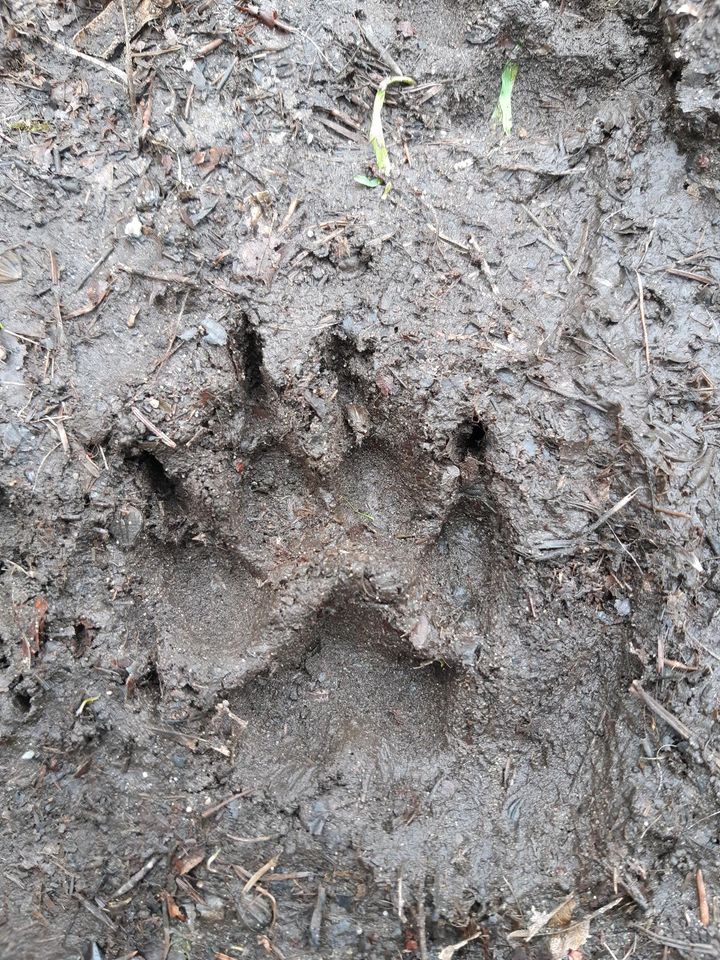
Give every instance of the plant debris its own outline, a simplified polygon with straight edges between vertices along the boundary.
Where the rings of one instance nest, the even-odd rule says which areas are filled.
[[[497,103],[492,115],[492,120],[502,126],[503,132],[507,137],[512,131],[512,97],[513,89],[519,70],[519,65],[513,61],[508,61],[504,66],[501,77],[501,87]]]
[[[11,249],[0,254],[0,284],[13,283],[20,281],[23,277],[22,262],[16,252]]]
[[[416,80],[407,76],[392,76],[384,79],[376,91],[369,134],[369,141],[374,153],[377,172],[379,177],[385,185],[383,196],[387,196],[392,187],[390,177],[392,168],[385,140],[382,121],[382,111],[388,87],[395,84],[413,85]],[[368,182],[362,181],[366,186],[371,186],[369,180],[374,178],[368,178]]]

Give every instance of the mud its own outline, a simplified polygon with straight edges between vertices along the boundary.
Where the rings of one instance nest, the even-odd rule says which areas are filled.
[[[718,92],[720,3],[568,3],[287,3],[277,14],[297,30],[282,32],[220,0],[194,8],[168,7],[132,39],[135,112],[120,75],[67,53],[82,26],[84,47],[124,74],[126,61],[111,18],[93,42],[94,5],[0,4],[6,39],[0,57],[0,252],[22,278],[0,285],[0,629],[2,957],[39,958],[439,957],[442,949],[477,933],[457,956],[499,960],[561,956],[544,932],[529,943],[507,937],[574,892],[576,919],[623,898],[593,921],[584,957],[719,956],[718,765],[713,747],[718,715],[718,461]],[[389,93],[382,118],[395,171],[388,199],[353,182],[373,164],[366,136],[375,90],[392,60],[418,83]],[[504,62],[518,60],[511,137],[491,122]],[[672,726],[631,692],[634,680],[671,714]],[[698,909],[697,870],[704,874],[709,919]]]

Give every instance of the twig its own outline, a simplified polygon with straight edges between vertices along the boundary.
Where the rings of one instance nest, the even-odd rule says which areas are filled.
[[[423,883],[421,896],[417,903],[417,920],[420,960],[428,960],[426,926],[425,906],[424,899],[424,883]]]
[[[507,939],[511,942],[518,940],[527,943],[536,937],[549,937],[556,936],[558,932],[558,927],[547,927],[551,920],[569,903],[574,899],[574,894],[570,894],[561,903],[548,913],[540,915],[526,930],[516,930],[507,935]],[[580,928],[591,921],[613,909],[623,902],[624,897],[618,897],[583,917],[561,928],[564,934]]]
[[[138,408],[133,406],[130,410],[138,420],[165,445],[171,448],[176,448],[176,443],[166,434],[149,420]]]
[[[262,877],[276,866],[278,862],[278,856],[274,856],[254,873],[250,877],[245,884],[242,890],[243,895],[249,893]]]
[[[311,916],[309,932],[311,945],[317,949],[320,944],[320,937],[323,917],[323,913],[326,899],[326,892],[323,885],[319,884],[315,905]]]
[[[167,897],[163,897],[162,900],[163,926],[163,948],[161,956],[161,960],[167,960],[171,947],[171,936],[169,920],[169,915]]]
[[[573,266],[566,251],[558,242],[554,236],[544,225],[539,219],[529,208],[526,204],[521,203],[520,205],[534,223],[542,232],[550,244],[553,250],[561,256],[561,258],[569,273],[573,273]]]
[[[82,906],[98,920],[113,930],[117,929],[115,923],[108,917],[96,906],[76,891],[75,891],[73,895],[82,905]]]
[[[336,133],[356,143],[365,143],[365,137],[353,131],[346,128],[327,117],[319,116],[317,119],[322,125]]]
[[[31,569],[27,569],[23,567],[19,564],[6,557],[0,558],[3,563],[16,569],[22,573],[29,578],[33,580],[36,576],[36,573]]]
[[[216,89],[219,93],[223,89],[234,69],[237,63],[237,57],[233,56],[230,63],[220,77],[216,82]]]
[[[270,28],[274,28],[282,32],[291,33],[297,32],[295,28],[279,18],[275,12],[271,13],[267,13],[260,9],[260,7],[254,4],[245,4],[238,6],[238,10],[248,14],[256,18],[264,25]]]
[[[473,252],[471,247],[446,235],[437,227],[433,224],[428,223],[426,225],[428,229],[435,233],[439,240],[461,251],[472,254]]]
[[[121,0],[121,5],[125,37],[125,62],[127,81],[129,105],[132,119],[134,124],[136,112],[136,98],[135,93],[133,67],[131,51],[131,38],[126,6],[126,0]]]
[[[688,636],[689,639],[716,660],[720,662],[720,655],[709,647],[703,643],[699,640],[689,635]]]
[[[711,277],[701,274],[695,273],[672,267],[664,267],[664,272],[670,275],[694,281],[704,285],[715,285],[716,281]]]
[[[121,885],[109,899],[111,902],[117,900],[133,889],[154,867],[160,859],[161,854],[155,854],[134,874],[124,883]]]
[[[123,86],[127,87],[128,79],[122,71],[110,64],[92,56],[67,46],[48,37],[38,34],[37,39],[72,57],[78,58],[90,63],[108,72],[120,80]]]
[[[483,930],[479,930],[466,939],[442,949],[439,955],[439,960],[451,960],[456,952],[464,946],[474,940],[482,936],[484,932]]]
[[[79,292],[84,285],[107,259],[114,250],[114,246],[109,246],[100,256],[82,278],[76,289]]]
[[[704,760],[713,772],[720,772],[720,762],[714,752],[704,750],[697,734],[681,720],[668,710],[643,688],[639,680],[634,680],[629,691],[641,699],[650,710],[684,739],[700,750]]]
[[[636,488],[615,504],[595,521],[584,528],[573,538],[549,538],[536,543],[536,549],[528,554],[531,558],[541,560],[557,558],[571,553],[583,544],[587,538],[616,513],[626,506],[635,496],[640,488]]]
[[[175,283],[192,287],[197,288],[198,284],[194,279],[177,274],[161,274],[136,268],[123,264],[118,264],[117,269],[132,276],[138,276],[147,279],[170,284]]]
[[[688,941],[684,941],[659,935],[638,924],[633,926],[639,933],[643,934],[655,943],[680,951],[715,958],[717,958],[717,947],[710,944],[693,943]]]
[[[645,357],[648,368],[651,366],[651,361],[649,347],[647,327],[644,300],[644,289],[641,277],[639,271],[635,270],[638,285],[639,297],[639,308],[642,331]]]
[[[221,810],[234,801],[248,795],[252,790],[246,789],[230,796],[216,804],[204,810],[201,814],[201,819],[206,819],[214,815]],[[266,840],[270,838],[262,838]]]
[[[364,39],[385,65],[396,75],[404,75],[404,72],[400,66],[383,46],[379,42],[375,37],[371,29],[358,23],[360,31]]]
[[[703,874],[701,869],[698,869],[696,875],[696,884],[698,900],[698,905],[699,919],[702,926],[708,927],[710,923],[710,915]]]
[[[692,516],[685,512],[662,507],[657,505],[653,505],[642,501],[636,501],[637,505],[642,508],[653,512],[658,513],[672,517],[677,518],[692,520]]]

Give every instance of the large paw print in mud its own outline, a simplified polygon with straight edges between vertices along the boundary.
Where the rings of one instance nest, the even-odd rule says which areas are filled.
[[[595,820],[603,816],[617,773],[594,754],[602,708],[621,668],[611,646],[598,644],[595,624],[578,623],[569,643],[555,638],[558,614],[533,620],[533,575],[518,556],[485,460],[491,440],[473,411],[451,423],[440,456],[392,397],[369,357],[348,339],[330,337],[312,377],[279,391],[264,367],[260,338],[244,326],[234,347],[235,394],[223,399],[225,431],[215,430],[201,449],[168,450],[147,442],[130,453],[146,532],[132,544],[139,633],[157,642],[158,669],[166,691],[186,685],[222,696],[248,725],[234,761],[247,783],[264,784],[277,810],[297,813],[309,844],[329,852],[351,848],[380,876],[424,872],[427,862],[446,865],[439,892],[472,889],[478,897],[507,871],[537,884],[541,875],[570,876],[577,867],[573,818],[577,801],[587,797]],[[571,688],[576,663],[583,662],[583,688]]]

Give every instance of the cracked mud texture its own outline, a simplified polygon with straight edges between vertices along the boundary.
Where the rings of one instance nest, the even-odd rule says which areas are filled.
[[[575,892],[577,918],[621,896],[622,903],[593,922],[584,956],[719,956],[720,875],[714,740],[720,715],[717,490],[719,245],[718,2],[332,3],[290,0],[278,12],[297,32],[273,30],[225,1],[165,9],[132,40],[137,117],[116,75],[45,43],[48,37],[68,47],[101,7],[12,1],[0,6],[5,38],[1,54],[0,253],[22,279],[0,285],[0,767],[2,771],[0,955],[15,960],[139,956],[149,960],[264,957],[438,957],[442,948],[479,931],[461,957],[548,960],[549,939],[509,942],[506,935]],[[390,71],[378,46],[418,82],[389,92],[382,117],[395,174],[388,199],[353,182],[373,161],[365,138],[376,86]],[[509,138],[489,121],[508,56],[519,62]],[[686,739],[629,693],[635,680],[693,733]],[[696,870],[704,871],[711,923],[699,923]],[[270,861],[257,894],[246,881]]]

